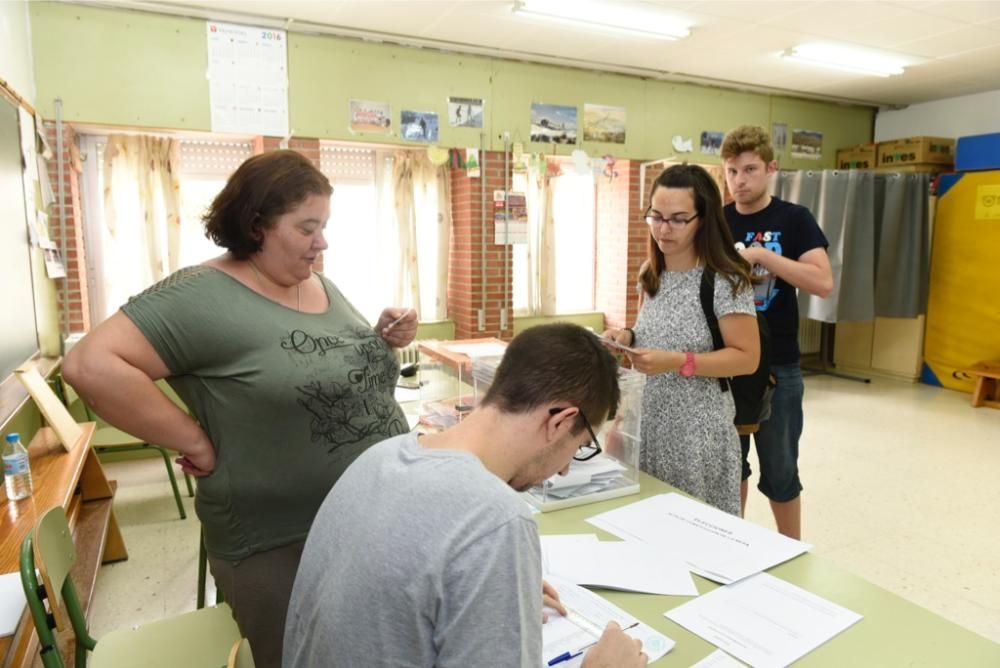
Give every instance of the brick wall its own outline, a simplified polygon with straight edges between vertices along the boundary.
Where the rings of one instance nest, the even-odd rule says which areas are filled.
[[[87,287],[87,274],[80,192],[79,174],[73,166],[79,166],[79,161],[73,158],[77,155],[75,132],[71,126],[63,124],[63,150],[61,155],[57,154],[57,134],[54,122],[46,122],[44,126],[46,137],[55,156],[47,165],[49,178],[56,200],[49,211],[49,229],[51,238],[63,253],[67,276],[56,281],[61,333],[84,332],[90,329],[90,311]],[[63,168],[63,183],[61,189],[58,177],[58,166],[61,161]]]
[[[493,336],[507,340],[513,336],[512,275],[512,252],[508,252],[505,261],[505,246],[494,244],[493,190],[503,190],[505,183],[502,152],[486,152],[484,158],[486,166],[482,173],[486,180],[485,285],[483,279],[481,255],[483,236],[481,221],[481,178],[469,178],[464,169],[451,169],[451,192],[453,225],[450,250],[448,295],[447,300],[449,317],[455,322],[457,339]],[[484,293],[486,298],[485,317],[485,328],[481,331],[478,326],[478,312],[481,307]],[[500,313],[507,295],[507,327],[502,329]]]

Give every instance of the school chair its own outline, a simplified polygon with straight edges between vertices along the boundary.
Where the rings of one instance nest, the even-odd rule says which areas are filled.
[[[90,635],[76,589],[69,574],[76,558],[75,548],[63,507],[56,506],[43,513],[32,531],[22,542],[20,557],[20,577],[40,645],[40,657],[45,668],[65,668],[55,632],[67,628],[67,615],[75,640],[75,668],[112,668],[141,665],[145,668],[174,668],[178,666],[226,666],[231,649],[241,636],[228,605],[204,609],[130,628],[112,631],[98,640]],[[35,569],[41,574],[41,584]]]
[[[199,545],[198,575],[197,594],[197,601],[196,606],[199,610],[205,606],[207,579],[208,563],[207,551],[204,539],[204,531],[202,527],[200,532]],[[216,586],[215,604],[223,603],[223,595],[220,588]]]
[[[255,668],[255,664],[248,640],[246,638],[242,638],[234,644],[229,656],[227,668]]]
[[[163,447],[148,443],[121,430],[108,426],[103,426],[96,430],[91,443],[94,450],[98,455],[113,452],[126,452],[152,449],[157,451],[163,459],[171,486],[178,511],[181,519],[186,519],[186,514],[177,483],[173,464],[170,453]],[[78,404],[83,409],[87,421],[102,423],[86,402],[82,400],[71,385],[62,381],[63,388],[62,393],[66,401],[66,405],[72,412]],[[194,497],[194,490],[190,477],[185,474],[185,480],[189,496]]]

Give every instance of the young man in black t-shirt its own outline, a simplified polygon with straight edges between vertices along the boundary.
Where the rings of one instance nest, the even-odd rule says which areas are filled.
[[[833,290],[832,272],[826,250],[828,242],[809,209],[769,196],[769,179],[778,170],[769,136],[762,127],[740,126],[726,135],[721,150],[727,185],[734,201],[725,207],[725,214],[738,249],[754,268],[754,274],[763,280],[755,286],[756,307],[766,318],[772,338],[771,367],[778,383],[772,402],[771,416],[754,436],[761,469],[759,489],[769,498],[779,533],[798,539],[801,535],[801,485],[798,474],[798,443],[803,424],[802,411],[803,385],[799,361],[797,288],[825,299]],[[745,512],[750,472],[748,460],[750,436],[741,436],[743,456],[742,508]]]

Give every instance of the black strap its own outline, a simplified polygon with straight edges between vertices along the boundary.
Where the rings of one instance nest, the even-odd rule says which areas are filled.
[[[705,318],[712,337],[714,350],[720,350],[725,347],[720,330],[719,323],[714,311],[715,272],[707,266],[703,271],[699,291],[700,301]],[[720,389],[724,392],[728,391],[729,387],[728,379],[719,377]]]

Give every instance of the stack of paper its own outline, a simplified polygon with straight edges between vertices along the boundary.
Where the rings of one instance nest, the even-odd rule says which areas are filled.
[[[26,599],[20,578],[20,572],[8,573],[0,576],[0,637],[12,635],[16,629],[26,605]]]
[[[675,645],[674,641],[641,622],[603,598],[581,587],[555,577],[550,577],[546,580],[558,591],[560,600],[570,613],[564,617],[553,610],[548,610],[548,620],[543,626],[543,667],[552,659],[566,652],[574,653],[598,640],[609,622],[613,621],[623,628],[633,626],[626,630],[627,634],[642,641],[642,649],[652,663],[667,653]],[[577,668],[582,665],[583,656],[557,664],[561,668]]]
[[[676,493],[651,497],[589,518],[588,522],[623,539],[641,541],[655,546],[663,553],[674,557],[685,563],[695,573],[722,584],[732,583],[786,561],[809,550],[811,545],[792,539]]]
[[[504,355],[506,348],[506,344],[490,341],[479,343],[457,344],[446,345],[445,348],[453,353],[464,354],[473,359],[481,357],[500,357]]]
[[[621,479],[622,472],[628,470],[617,459],[602,454],[583,462],[572,460],[567,475],[554,475],[544,483],[549,496],[561,499],[573,496],[580,496],[598,492],[611,486]]]
[[[698,592],[687,568],[683,563],[665,556],[651,545],[634,541],[600,542],[595,534],[576,535],[549,535],[540,537],[545,577],[555,576],[576,584],[628,591],[665,595],[696,596]]]
[[[792,663],[860,620],[862,616],[766,573],[761,573],[736,583],[722,587],[671,610],[665,616],[723,650],[757,668],[783,667]]]

